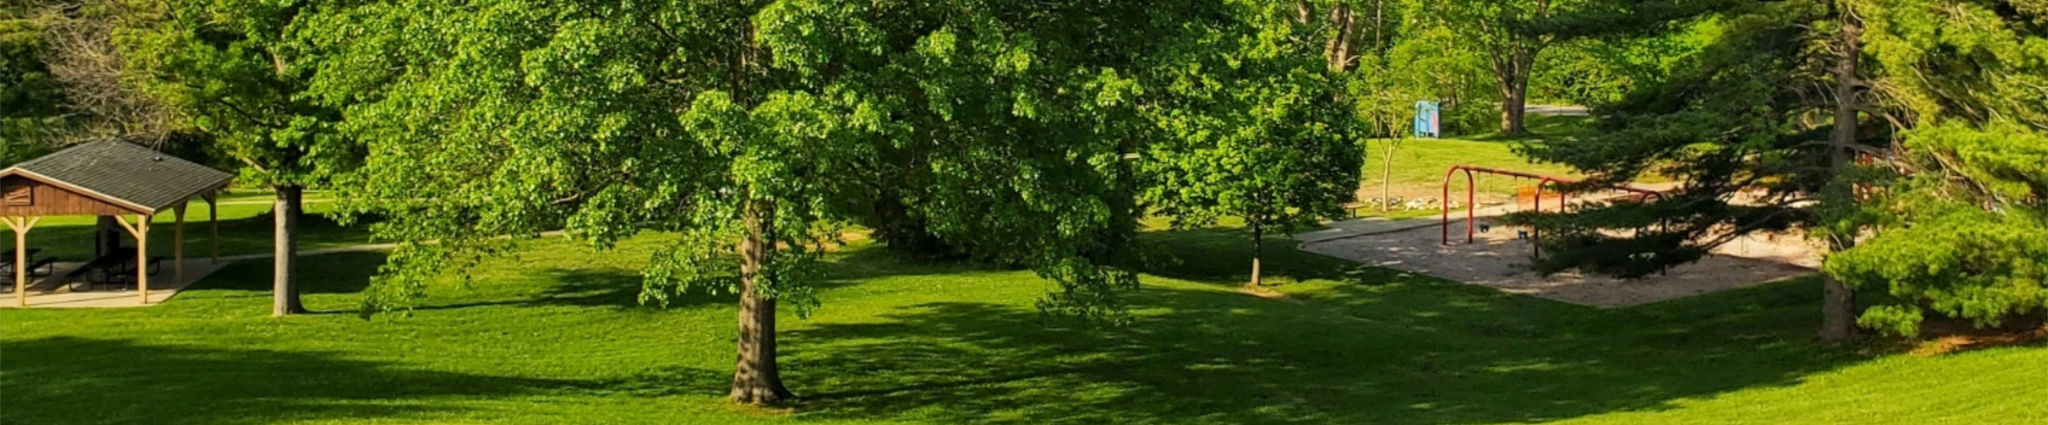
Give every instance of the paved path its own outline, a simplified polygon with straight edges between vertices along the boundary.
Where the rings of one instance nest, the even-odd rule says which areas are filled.
[[[329,248],[302,250],[297,253],[300,257],[340,253],[389,251],[396,248],[399,244],[393,243],[373,243]],[[269,258],[273,257],[275,253],[260,253],[246,254],[221,257],[222,262],[242,261],[247,260]],[[557,237],[565,235],[563,231],[543,231],[539,237]]]
[[[1531,104],[1526,106],[1526,114],[1539,115],[1570,116],[1589,116],[1589,110],[1586,106],[1570,105],[1549,105]]]
[[[218,205],[270,205],[276,202],[273,200],[238,200],[236,201],[227,201],[217,202]],[[332,202],[332,199],[303,199],[301,204],[308,204]]]

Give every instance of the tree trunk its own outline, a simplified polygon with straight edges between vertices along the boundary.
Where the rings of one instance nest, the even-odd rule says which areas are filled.
[[[1519,72],[1509,76],[1507,81],[1503,81],[1503,95],[1500,132],[1504,135],[1520,135],[1526,133],[1526,108],[1527,76]]]
[[[1250,285],[1255,287],[1262,286],[1261,261],[1263,249],[1263,230],[1261,220],[1256,216],[1252,216],[1249,222],[1252,233],[1253,244],[1252,267],[1251,272]]]
[[[771,255],[774,206],[771,201],[752,201],[746,206],[744,221],[746,236],[738,248],[742,260],[740,297],[738,314],[739,332],[737,346],[737,360],[729,398],[732,402],[748,404],[775,404],[791,399],[793,395],[780,380],[776,344],[776,300],[762,296],[762,270]]]
[[[1387,49],[1384,38],[1384,0],[1375,0],[1374,5],[1374,41],[1373,46],[1375,55],[1383,57],[1385,56]]]
[[[274,237],[273,316],[279,317],[307,312],[301,303],[295,277],[297,227],[302,207],[302,187],[293,185],[275,186],[274,219],[275,224]]]
[[[1395,139],[1387,142],[1389,146],[1383,153],[1382,190],[1382,212],[1387,212],[1391,210],[1392,201],[1390,195],[1390,189],[1391,169],[1393,162],[1393,156],[1399,139]]]
[[[1540,45],[1527,45],[1522,43],[1539,43],[1535,40],[1521,40],[1513,45],[1500,48],[1506,50],[1494,53],[1491,60],[1498,85],[1503,97],[1502,105],[1500,133],[1504,135],[1519,135],[1526,134],[1525,117],[1528,80],[1532,72],[1535,58],[1541,49]],[[1541,7],[1547,8],[1547,2],[1543,2]]]
[[[1857,138],[1858,79],[1857,70],[1860,57],[1860,41],[1861,23],[1845,11],[1838,11],[1844,21],[1838,48],[1834,93],[1837,100],[1834,116],[1834,127],[1831,139],[1830,161],[1834,179],[1842,179],[1853,160],[1852,150]],[[1853,287],[1828,275],[1824,280],[1823,319],[1819,337],[1824,341],[1835,342],[1854,338],[1856,305]],[[1835,192],[1827,198],[1840,202],[1855,202],[1853,191],[1848,183],[1839,181],[1829,185],[1827,190]],[[1828,234],[1830,252],[1839,252],[1854,247],[1856,234]]]
[[[122,239],[128,235],[120,229],[117,218],[111,216],[97,216],[97,230],[95,234],[96,257],[112,254],[115,250],[120,248]]]
[[[1355,47],[1353,42],[1355,29],[1355,18],[1348,4],[1339,3],[1332,6],[1329,16],[1330,23],[1333,27],[1335,32],[1325,45],[1325,56],[1330,69],[1340,71],[1347,71],[1351,70],[1356,61],[1354,51]]]

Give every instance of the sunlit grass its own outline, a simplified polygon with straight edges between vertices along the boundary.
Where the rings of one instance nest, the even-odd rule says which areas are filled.
[[[1235,229],[1151,232],[1144,240],[1157,248],[1140,291],[1129,296],[1136,323],[1116,330],[1080,327],[1040,315],[1032,303],[1055,286],[1027,271],[905,261],[862,243],[828,257],[821,308],[806,320],[784,309],[782,341],[785,378],[802,399],[775,410],[732,407],[722,400],[733,362],[734,309],[731,297],[691,296],[665,309],[639,305],[637,270],[663,241],[658,236],[631,239],[612,252],[595,252],[562,238],[530,242],[517,256],[486,263],[472,286],[441,280],[416,312],[363,321],[352,312],[380,254],[340,254],[306,258],[306,304],[319,314],[270,319],[266,263],[239,263],[157,307],[107,310],[0,309],[0,422],[32,424],[514,424],[931,423],[1406,424],[1579,423],[1712,423],[2037,424],[2046,419],[2048,347],[2001,348],[1934,357],[1865,354],[1857,347],[1828,348],[1811,343],[1820,292],[1815,281],[1801,280],[1626,309],[1601,311],[1303,254],[1278,237],[1270,241],[1266,272],[1282,282],[1279,299],[1242,295],[1248,241]]]

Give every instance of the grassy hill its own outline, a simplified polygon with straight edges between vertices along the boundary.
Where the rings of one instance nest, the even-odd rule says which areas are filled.
[[[1696,423],[2038,424],[2048,419],[2048,346],[2007,347],[1928,357],[1893,354],[1879,346],[1830,348],[1811,343],[1820,292],[1815,281],[1799,280],[1627,309],[1594,310],[1298,253],[1277,237],[1266,267],[1289,283],[1266,297],[1242,294],[1244,234],[1228,229],[1147,234],[1165,252],[1132,297],[1137,323],[1120,329],[1075,328],[1041,316],[1031,303],[1053,286],[1028,272],[906,262],[861,244],[830,256],[822,308],[806,321],[784,313],[784,377],[803,399],[784,409],[741,408],[721,401],[733,363],[734,311],[731,298],[697,296],[667,309],[640,306],[636,270],[663,241],[642,237],[600,254],[558,238],[532,242],[515,257],[491,262],[470,287],[443,280],[413,315],[360,320],[351,311],[380,255],[350,253],[307,258],[306,304],[321,314],[269,319],[266,263],[238,263],[157,307],[107,310],[0,309],[0,422],[30,424],[488,424],[797,423],[1439,424],[1552,423],[1595,424]]]
[[[1513,147],[1520,143],[1544,143],[1546,138],[1555,138],[1578,131],[1589,123],[1586,117],[1530,115],[1531,134],[1519,137],[1507,137],[1496,134],[1473,135],[1436,139],[1408,139],[1400,142],[1395,152],[1388,193],[1399,199],[1441,198],[1446,171],[1454,165],[1469,165],[1526,172],[1545,175],[1574,176],[1574,171],[1565,165],[1536,163],[1513,153]],[[1384,140],[1374,140],[1369,144],[1358,199],[1380,198],[1384,161]],[[1510,201],[1518,185],[1533,185],[1535,181],[1502,176],[1474,175],[1481,203]],[[1454,179],[1451,189],[1452,199],[1463,202],[1466,183],[1461,175]],[[1418,214],[1398,212],[1388,215],[1398,217]],[[1370,209],[1362,213],[1375,214],[1377,209]]]

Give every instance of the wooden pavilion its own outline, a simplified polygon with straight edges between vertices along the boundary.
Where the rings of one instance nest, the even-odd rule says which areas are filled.
[[[186,204],[195,196],[207,200],[214,238],[212,258],[218,261],[217,193],[233,179],[231,174],[118,139],[109,139],[78,144],[67,149],[0,170],[0,220],[16,233],[12,265],[16,305],[26,307],[28,273],[34,266],[28,261],[27,233],[45,216],[84,215],[111,217],[135,239],[135,281],[141,304],[149,304],[148,236],[152,217],[168,209],[174,212],[173,248],[175,276],[183,280],[183,226]]]

